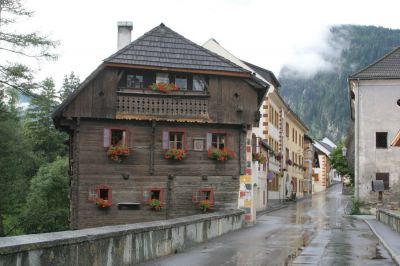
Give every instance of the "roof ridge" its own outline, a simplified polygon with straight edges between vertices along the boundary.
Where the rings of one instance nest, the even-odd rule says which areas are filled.
[[[383,57],[379,58],[375,61],[362,69],[355,73],[349,76],[350,78],[355,77],[366,70],[374,66],[380,62],[384,60],[390,56],[392,54],[393,54],[400,49],[400,46],[398,46],[391,51],[385,54]]]

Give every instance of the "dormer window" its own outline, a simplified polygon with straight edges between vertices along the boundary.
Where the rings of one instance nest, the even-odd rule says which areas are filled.
[[[204,91],[206,86],[206,81],[204,76],[202,75],[194,75],[193,78],[193,91]]]
[[[143,75],[128,74],[127,77],[127,88],[132,88],[139,89],[143,88]]]
[[[187,90],[188,88],[188,86],[187,77],[183,75],[176,75],[175,78],[175,84],[178,88],[180,90]]]
[[[168,85],[169,81],[169,74],[167,73],[157,73],[156,77],[156,81],[157,85],[159,83],[167,83]]]

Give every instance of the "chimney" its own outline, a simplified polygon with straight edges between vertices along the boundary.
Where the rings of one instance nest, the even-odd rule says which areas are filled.
[[[118,44],[117,42],[118,50],[119,50],[126,46],[126,45],[130,44],[131,40],[131,34],[133,23],[129,21],[121,21],[117,23],[118,27]]]

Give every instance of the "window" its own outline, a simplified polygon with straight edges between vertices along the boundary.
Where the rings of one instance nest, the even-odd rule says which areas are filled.
[[[387,148],[387,132],[376,132],[376,148]]]
[[[289,129],[290,131],[289,125],[290,124],[286,123],[286,137],[290,138],[289,137]]]
[[[294,142],[295,135],[295,131],[293,127],[292,129],[292,141]]]
[[[175,84],[179,89],[180,90],[187,90],[188,86],[187,85],[187,77],[185,76],[180,75],[176,75],[175,78]]]
[[[384,189],[387,190],[389,189],[389,173],[376,173],[376,180],[383,180],[384,185]]]
[[[184,137],[184,133],[182,132],[169,132],[169,148],[179,149],[183,149],[184,148],[183,141]]]
[[[127,76],[127,88],[143,88],[143,75],[139,75],[129,74]]]
[[[156,83],[169,83],[169,74],[167,73],[157,73],[156,78]]]
[[[222,149],[226,148],[226,134],[222,134],[218,133],[219,134],[212,134],[212,147],[217,148],[222,150]]]
[[[143,191],[143,202],[146,203],[150,202],[154,199],[156,199],[160,201],[161,202],[163,202],[164,198],[164,190],[160,188],[153,188],[155,189],[151,189]]]
[[[185,136],[184,132],[178,129],[176,130],[165,130],[163,131],[162,142],[162,148],[166,150],[167,149],[175,148],[176,149],[185,149]]]
[[[111,145],[115,146],[117,145],[126,144],[127,142],[127,131],[124,129],[116,129],[104,128],[103,131],[103,145],[104,147],[108,147]]]
[[[206,87],[206,84],[205,77],[201,75],[194,75],[193,78],[193,91],[204,91]]]
[[[286,161],[289,160],[289,150],[290,149],[286,148],[285,155],[285,159]]]
[[[400,99],[397,100],[397,105],[400,106]]]
[[[212,188],[204,188],[199,190],[193,191],[192,198],[192,202],[201,204],[202,201],[207,200],[208,200],[213,207],[214,203],[214,192]]]
[[[97,186],[95,190],[96,190],[96,198],[99,199],[111,201],[112,197],[112,188],[109,186]]]

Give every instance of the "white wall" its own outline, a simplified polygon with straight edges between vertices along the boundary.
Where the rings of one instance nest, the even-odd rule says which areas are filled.
[[[371,180],[374,180],[376,172],[388,172],[390,185],[391,186],[400,179],[400,147],[389,147],[390,143],[394,138],[400,127],[400,108],[396,103],[400,96],[400,80],[387,80],[385,81],[361,81],[359,85],[359,90],[356,95],[359,105],[355,107],[356,115],[356,127],[359,126],[358,135],[358,143],[359,163],[356,173],[356,183],[358,181],[358,191],[360,198],[364,198],[375,195],[371,191]],[[388,149],[376,149],[376,132],[388,132]]]

